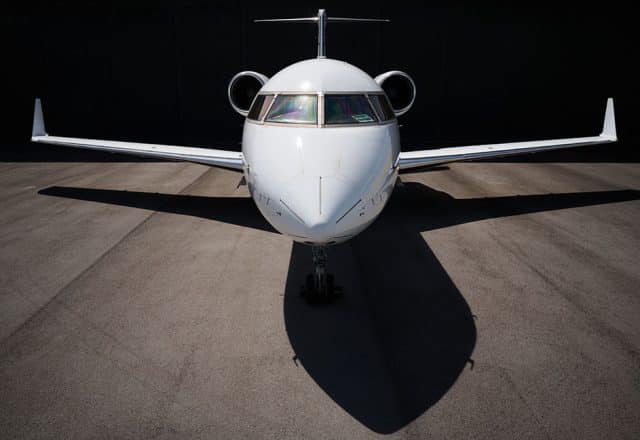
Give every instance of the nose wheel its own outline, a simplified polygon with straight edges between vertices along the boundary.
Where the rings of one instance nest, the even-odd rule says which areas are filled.
[[[312,274],[307,275],[305,284],[301,290],[301,295],[310,303],[329,303],[343,295],[342,288],[334,284],[334,279],[333,275],[327,273],[326,268],[327,261],[326,246],[312,246],[312,251],[314,270]]]

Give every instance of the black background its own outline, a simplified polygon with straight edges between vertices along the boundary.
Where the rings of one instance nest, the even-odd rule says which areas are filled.
[[[393,20],[388,24],[329,24],[327,32],[327,56],[355,64],[373,76],[392,69],[407,71],[415,80],[419,94],[411,111],[401,118],[403,149],[448,145],[594,135],[600,132],[606,96],[614,96],[620,143],[606,149],[617,158],[637,157],[637,87],[635,13],[609,1],[594,5],[543,4],[407,3],[385,1],[301,3],[265,2],[260,7],[238,2],[156,0],[139,2],[23,2],[18,5],[4,6],[0,24],[2,29],[4,144],[26,141],[30,135],[34,96],[42,97],[48,133],[66,136],[219,147],[239,147],[243,119],[230,108],[225,93],[230,78],[240,70],[255,70],[270,76],[293,62],[316,56],[316,26],[301,24],[253,24],[253,18],[312,16],[323,6],[332,16],[381,17]]]

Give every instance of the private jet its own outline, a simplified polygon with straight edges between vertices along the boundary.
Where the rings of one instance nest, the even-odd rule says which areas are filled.
[[[195,163],[241,171],[252,198],[265,219],[279,232],[311,247],[314,268],[302,290],[309,299],[329,299],[341,294],[331,275],[327,273],[327,247],[351,239],[370,225],[380,214],[392,193],[400,170],[450,163],[606,143],[617,142],[613,98],[607,100],[602,132],[597,136],[521,142],[463,146],[402,152],[397,118],[410,110],[416,97],[416,88],[411,76],[396,69],[373,77],[353,65],[326,57],[325,33],[327,22],[386,22],[390,20],[329,17],[321,8],[315,17],[259,20],[255,22],[314,23],[318,27],[317,57],[290,65],[269,78],[258,72],[244,71],[234,75],[228,86],[228,97],[232,108],[245,118],[241,151],[88,139],[53,136],[46,134],[41,102],[36,98],[31,141],[35,142]]]

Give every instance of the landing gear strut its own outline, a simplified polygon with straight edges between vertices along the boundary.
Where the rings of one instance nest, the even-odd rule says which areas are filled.
[[[334,285],[334,276],[327,273],[326,267],[327,261],[326,246],[319,246],[313,245],[312,252],[314,270],[313,274],[307,275],[306,282],[301,291],[302,296],[312,303],[327,303],[331,302],[342,295],[342,288]]]

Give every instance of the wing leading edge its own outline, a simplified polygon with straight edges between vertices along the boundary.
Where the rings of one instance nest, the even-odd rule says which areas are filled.
[[[417,151],[401,152],[398,159],[398,165],[400,169],[406,169],[447,163],[451,162],[513,155],[589,145],[617,142],[617,137],[613,99],[608,97],[603,127],[601,134],[597,136],[559,139],[554,140],[534,141],[454,147]]]
[[[46,133],[45,128],[41,103],[40,99],[36,99],[35,103],[33,124],[31,141],[34,142],[111,152],[129,154],[138,156],[172,160],[177,160],[240,170],[243,168],[243,156],[241,152],[203,148],[154,144],[76,138],[51,136]]]

